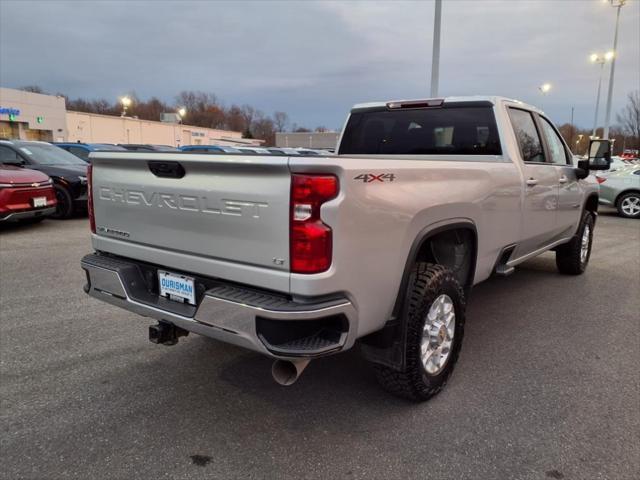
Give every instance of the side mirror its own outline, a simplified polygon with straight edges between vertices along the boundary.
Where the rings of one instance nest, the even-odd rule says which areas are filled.
[[[606,170],[610,169],[612,144],[610,140],[591,140],[589,147],[588,170]],[[579,164],[580,169],[582,168]]]

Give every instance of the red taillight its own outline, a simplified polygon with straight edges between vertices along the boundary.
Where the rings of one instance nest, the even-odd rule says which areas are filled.
[[[599,184],[601,184],[605,182],[606,180],[607,179],[602,177],[596,176],[596,179]]]
[[[320,217],[320,210],[322,204],[336,197],[338,193],[338,178],[332,175],[308,175],[292,174],[291,195],[290,226],[290,260],[292,272],[308,274],[326,271],[330,267],[332,259],[332,231],[330,227],[323,223]]]
[[[87,171],[87,182],[88,204],[88,215],[90,224],[90,228],[92,233],[96,233],[96,228],[94,211],[93,200],[92,175],[92,165],[89,163]]]

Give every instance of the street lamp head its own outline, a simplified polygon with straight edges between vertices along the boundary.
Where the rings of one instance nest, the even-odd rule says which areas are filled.
[[[545,83],[539,87],[539,90],[544,94],[548,93],[551,89],[552,87],[550,83]]]
[[[596,63],[599,59],[600,58],[598,54],[596,53],[594,53],[590,55],[590,60],[592,63]]]
[[[123,106],[125,108],[130,106],[132,102],[130,97],[126,96],[124,96],[120,98],[120,101]]]
[[[180,108],[179,108],[177,112],[179,116],[183,118],[185,117],[187,112],[186,108],[182,107]]]
[[[607,51],[604,56],[605,60],[610,60],[614,58],[615,54],[615,52],[613,51]]]

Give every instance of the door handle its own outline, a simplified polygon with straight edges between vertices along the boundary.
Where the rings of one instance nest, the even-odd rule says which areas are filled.
[[[567,183],[568,179],[566,176],[567,175],[562,175],[558,180],[560,184],[564,184]]]
[[[537,185],[538,182],[539,181],[533,178],[530,178],[526,180],[526,185],[529,186],[533,186]]]

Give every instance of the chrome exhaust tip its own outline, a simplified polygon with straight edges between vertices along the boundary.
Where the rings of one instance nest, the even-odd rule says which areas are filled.
[[[274,379],[279,385],[286,386],[293,385],[298,379],[311,360],[305,359],[301,359],[299,360],[275,360],[272,366],[272,375]]]

